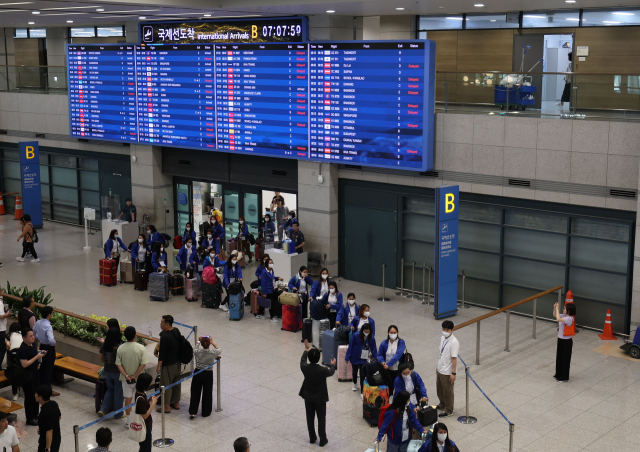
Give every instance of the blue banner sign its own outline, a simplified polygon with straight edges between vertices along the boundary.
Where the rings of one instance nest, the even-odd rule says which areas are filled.
[[[443,186],[436,187],[435,198],[436,225],[434,255],[435,268],[434,315],[436,320],[455,315],[457,311],[458,265],[458,221],[459,199],[459,186]]]
[[[34,228],[41,228],[43,224],[40,175],[39,152],[38,141],[32,142],[20,142],[21,170],[22,194],[22,202],[24,214],[29,214]]]

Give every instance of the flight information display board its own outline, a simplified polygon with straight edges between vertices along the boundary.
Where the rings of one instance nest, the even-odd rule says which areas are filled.
[[[260,155],[420,171],[433,169],[433,136],[435,57],[435,42],[425,41],[370,42],[366,41],[298,43],[141,45],[135,46],[69,46],[69,89],[71,136]]]
[[[74,137],[133,142],[138,142],[136,102],[135,59],[135,45],[68,45],[68,82],[70,133]]]

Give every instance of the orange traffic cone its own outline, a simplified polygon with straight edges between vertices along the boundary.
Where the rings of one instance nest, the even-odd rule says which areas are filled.
[[[0,194],[0,215],[6,215],[5,207],[4,206],[3,199],[1,193]]]
[[[23,214],[23,210],[21,198],[20,196],[16,196],[15,213],[14,220],[19,220],[22,218]]]
[[[617,338],[613,335],[611,317],[610,309],[608,309],[607,312],[604,326],[603,333],[598,335],[602,340],[617,340]]]
[[[571,290],[568,290],[566,294],[565,305],[567,304],[574,303],[573,296],[573,294]]]

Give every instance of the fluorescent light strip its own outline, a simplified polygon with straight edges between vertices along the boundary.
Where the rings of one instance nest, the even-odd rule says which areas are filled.
[[[0,13],[15,12],[27,12],[30,10],[4,10],[0,9]]]
[[[198,12],[196,13],[168,13],[154,14],[154,16],[165,16],[188,15],[200,15],[207,14],[202,12]]]
[[[128,17],[132,17],[135,15],[108,15],[104,14],[106,15],[96,16],[92,16],[91,18],[99,19],[104,18],[117,18]]]
[[[31,4],[35,2],[15,2],[13,3],[4,3],[0,4],[0,8],[1,6],[14,5]]]
[[[529,18],[534,18],[543,19],[547,19],[547,16],[531,15],[525,15],[522,17]]]
[[[610,21],[602,21],[603,23],[608,24],[619,24],[622,22]]]
[[[457,17],[446,17],[446,19],[451,20],[458,20],[462,21],[463,19],[460,17],[461,18]]]
[[[610,14],[617,15],[629,16],[633,16],[635,15],[634,13],[622,12],[613,12]]]
[[[571,21],[578,21],[581,19],[577,18],[567,18],[564,20]]]
[[[130,13],[137,12],[149,12],[158,11],[162,9],[145,9],[143,10],[134,10],[114,11],[108,11],[107,13]],[[177,15],[179,15],[179,13],[174,13]]]
[[[80,6],[78,7],[61,7],[49,8],[45,8],[41,9],[41,11],[56,10],[78,9],[94,8],[98,8],[98,6]]]
[[[85,15],[90,13],[80,13],[66,12],[64,13],[59,13],[45,14],[41,14],[42,17],[49,16],[53,16],[72,15]]]

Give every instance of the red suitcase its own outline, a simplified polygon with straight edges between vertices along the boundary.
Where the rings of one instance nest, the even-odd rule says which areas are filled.
[[[348,364],[345,359],[348,348],[348,345],[338,345],[337,366],[337,370],[338,380],[341,382],[352,381],[352,368],[351,364]]]
[[[117,285],[117,280],[116,261],[109,259],[100,259],[99,263],[100,269],[100,285],[112,286]]]
[[[302,328],[302,305],[294,306],[286,305],[282,305],[282,326],[281,330],[293,332],[299,332]]]

